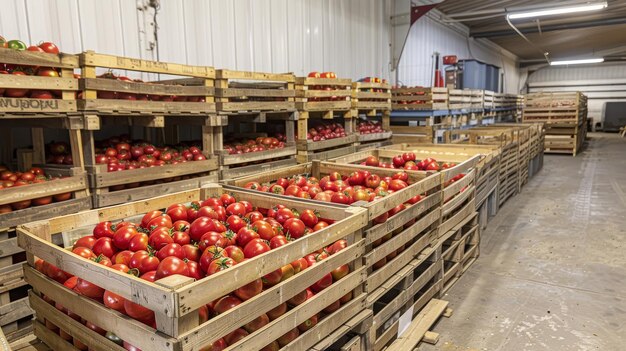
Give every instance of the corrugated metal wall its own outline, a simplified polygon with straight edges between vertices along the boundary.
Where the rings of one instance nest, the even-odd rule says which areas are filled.
[[[532,73],[528,76],[528,86],[530,92],[547,91],[581,91],[588,96],[588,116],[594,118],[594,122],[600,122],[604,120],[604,115],[606,102],[613,101],[626,101],[626,64],[614,63],[606,63],[597,65],[561,67],[547,67]]]
[[[432,55],[435,51],[443,55],[457,55],[459,59],[474,59],[503,68],[505,76],[504,87],[505,92],[514,93],[519,92],[519,74],[515,60],[499,53],[498,51],[482,45],[455,30],[424,15],[411,28],[399,65],[399,72],[398,79],[400,84],[411,86],[428,86],[432,84]]]
[[[161,0],[161,8],[158,12],[158,58],[162,61],[212,66],[219,68],[273,72],[293,72],[301,76],[311,71],[335,71],[338,76],[356,79],[366,76],[389,77],[388,17],[385,13],[383,0]],[[139,58],[156,59],[157,52],[148,50],[150,42],[153,41],[152,9],[142,9],[147,0],[3,0],[3,8],[0,12],[0,35],[35,44],[46,39],[56,42],[64,52],[79,52],[87,50]]]

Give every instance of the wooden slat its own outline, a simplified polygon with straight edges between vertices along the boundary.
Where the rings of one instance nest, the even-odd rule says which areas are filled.
[[[387,348],[388,351],[399,351],[412,350],[422,339],[427,331],[432,327],[448,306],[448,302],[443,300],[433,299],[426,306],[415,318],[409,327],[405,332],[405,334],[400,336],[397,341],[396,341]]]

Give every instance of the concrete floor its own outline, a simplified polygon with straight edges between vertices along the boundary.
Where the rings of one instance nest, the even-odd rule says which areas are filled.
[[[584,151],[576,157],[561,155],[545,155],[543,169],[523,188],[522,193],[507,202],[482,234],[480,257],[443,299],[449,301],[454,312],[451,318],[442,318],[433,330],[441,334],[436,347],[422,343],[420,350],[552,350],[626,350],[626,140],[614,134],[594,134]]]

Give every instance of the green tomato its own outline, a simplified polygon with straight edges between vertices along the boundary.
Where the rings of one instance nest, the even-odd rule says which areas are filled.
[[[106,338],[115,343],[119,345],[123,345],[123,341],[115,334],[111,332],[107,332],[105,335]]]
[[[8,43],[8,48],[21,51],[24,50],[26,50],[27,47],[25,43],[19,40],[10,40]]]

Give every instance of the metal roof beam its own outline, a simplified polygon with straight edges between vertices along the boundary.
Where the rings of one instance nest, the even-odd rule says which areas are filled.
[[[597,20],[580,22],[546,25],[542,25],[541,30],[543,32],[559,31],[562,30],[575,29],[604,26],[626,24],[626,18],[618,18]],[[480,31],[470,30],[470,36],[477,38],[492,38],[516,35],[515,31],[508,29],[504,30],[488,31]],[[532,26],[518,29],[524,34],[538,33],[539,31],[538,26]]]

